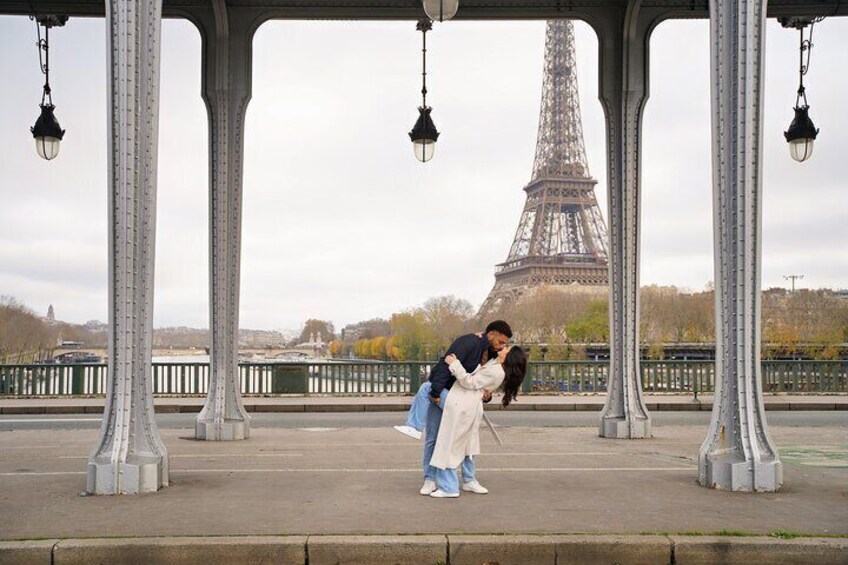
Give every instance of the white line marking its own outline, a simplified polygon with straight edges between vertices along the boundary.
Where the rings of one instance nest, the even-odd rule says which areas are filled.
[[[5,449],[50,449],[71,448],[86,449],[90,448],[91,444],[88,443],[84,444],[75,444],[53,445],[31,446],[0,446],[0,450]]]
[[[169,459],[186,458],[216,458],[239,457],[243,458],[264,457],[302,457],[303,453],[290,453],[268,454],[233,453],[225,454],[215,453],[217,454],[173,454],[169,455]],[[57,459],[88,459],[88,456],[58,456]]]
[[[88,473],[84,472],[8,472],[0,473],[0,476],[44,476],[67,475],[85,475]]]
[[[498,456],[582,456],[603,456],[626,455],[640,455],[638,454],[613,452],[505,452],[501,453],[491,452],[487,452],[479,456],[481,457]]]
[[[393,472],[406,473],[410,472],[421,473],[421,468],[383,468],[377,469],[367,468],[363,469],[349,468],[303,468],[281,469],[172,469],[171,472],[188,473],[192,472],[205,473],[321,473],[378,473]],[[630,468],[620,467],[588,467],[578,468],[556,467],[526,468],[495,468],[483,467],[481,471],[490,472],[648,472],[671,471],[685,471],[690,472],[696,469],[696,465],[685,467],[634,467]]]
[[[0,424],[24,424],[34,422],[40,423],[41,422],[99,422],[104,418],[28,418],[30,419],[19,418],[12,420],[7,420],[0,417]]]
[[[274,468],[272,469],[171,469],[170,473],[384,473],[388,472],[403,473],[421,473],[421,468],[384,468],[380,469],[322,468],[298,468],[286,469]],[[566,472],[578,473],[583,472],[674,472],[692,472],[696,469],[694,465],[687,467],[635,467],[631,468],[619,467],[608,468],[600,467],[572,468],[557,467],[541,468],[483,468],[484,472],[543,472],[547,473]],[[84,472],[42,472],[6,472],[0,473],[2,477],[21,476],[35,476],[82,475],[88,474]]]

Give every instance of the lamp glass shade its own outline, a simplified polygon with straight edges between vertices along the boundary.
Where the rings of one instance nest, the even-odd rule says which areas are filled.
[[[413,142],[414,153],[416,158],[417,159],[422,162],[426,162],[432,159],[435,151],[435,142],[430,140],[417,140]]]
[[[814,142],[819,131],[814,125],[808,114],[809,106],[800,106],[794,108],[795,116],[788,129],[784,134],[785,138],[789,144],[791,157],[798,162],[803,162],[812,156]]]
[[[52,160],[59,154],[59,144],[65,133],[61,128],[53,113],[54,106],[49,104],[40,105],[41,109],[41,113],[35,124],[31,129],[31,133],[36,141],[36,148],[40,157],[47,160]]]
[[[51,160],[58,156],[60,145],[60,139],[53,137],[46,136],[35,138],[37,152],[40,157],[46,160]]]
[[[789,142],[790,154],[793,159],[798,162],[803,162],[810,158],[813,152],[814,143],[814,139],[810,138],[801,138]]]
[[[422,162],[426,162],[432,159],[435,148],[435,144],[439,136],[439,132],[437,131],[430,115],[432,108],[423,106],[419,108],[419,116],[409,136],[412,142],[416,158]]]
[[[459,0],[423,0],[423,8],[427,16],[432,20],[441,22],[452,19],[458,10]]]

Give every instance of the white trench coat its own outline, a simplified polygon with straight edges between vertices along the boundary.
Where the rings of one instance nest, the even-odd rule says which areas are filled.
[[[451,372],[457,379],[446,398],[436,443],[430,464],[434,467],[442,469],[452,469],[460,466],[465,456],[471,456],[480,454],[479,437],[479,427],[482,421],[483,413],[482,397],[484,389],[493,391],[501,385],[505,376],[502,366],[496,358],[479,367],[472,373],[468,374],[460,362],[456,361],[450,365]]]

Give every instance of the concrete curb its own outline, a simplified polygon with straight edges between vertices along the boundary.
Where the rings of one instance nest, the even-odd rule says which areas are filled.
[[[367,398],[360,402],[290,402],[251,404],[249,399],[244,399],[244,406],[248,413],[323,413],[404,412],[408,410],[410,398],[394,402],[377,401],[369,402]],[[0,415],[86,414],[103,414],[103,401],[77,402],[70,404],[38,404],[38,399],[28,400],[26,405],[0,406]],[[579,401],[567,402],[532,402],[532,398],[521,398],[521,402],[514,403],[506,410],[499,404],[490,404],[485,407],[486,411],[584,411],[599,412],[603,409],[604,403]],[[783,402],[785,401],[765,402],[766,411],[848,411],[848,398],[831,402],[823,401]],[[649,412],[712,411],[713,402],[655,402],[647,401],[646,406]],[[199,413],[202,406],[196,402],[159,404],[155,405],[155,413]]]
[[[405,565],[434,564],[447,561],[447,536],[422,535],[420,536],[310,536],[307,543],[309,565],[373,565],[380,564]]]
[[[761,563],[779,563],[783,565],[808,565],[813,563],[817,565],[848,564],[848,538],[800,538],[785,540],[772,538],[685,536],[670,536],[676,565],[712,565],[718,563],[746,564]]]
[[[175,537],[92,539],[78,540],[0,541],[0,565],[70,565],[96,563],[155,563],[163,565],[197,563],[214,565],[233,563],[303,565],[343,564],[348,565],[396,564],[433,565],[478,565],[495,562],[499,565],[554,565],[558,564],[605,565],[616,563],[661,565],[666,564],[685,565],[773,563],[788,565],[845,565],[848,561],[848,538],[810,538],[780,539],[771,537],[627,535],[412,535],[337,536]]]
[[[40,540],[38,541],[0,541],[0,565],[52,564],[52,557],[54,546],[60,540]]]

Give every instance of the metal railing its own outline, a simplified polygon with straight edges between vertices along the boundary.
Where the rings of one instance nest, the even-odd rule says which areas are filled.
[[[239,367],[242,393],[250,395],[285,394],[342,394],[358,395],[381,394],[408,394],[414,392],[429,373],[432,363],[420,362],[344,362],[289,363],[241,363]],[[58,364],[54,365],[0,365],[0,395],[30,396],[35,395],[103,395],[106,391],[107,368],[105,364]],[[763,392],[810,393],[848,393],[848,361],[767,361],[762,362]],[[524,392],[551,393],[601,393],[606,391],[609,375],[609,364],[605,361],[564,361],[560,362],[531,362],[523,385]],[[713,391],[715,366],[713,361],[664,361],[642,360],[640,364],[643,390],[650,393],[708,393]],[[210,368],[207,363],[152,363],[153,393],[161,395],[206,395]]]

